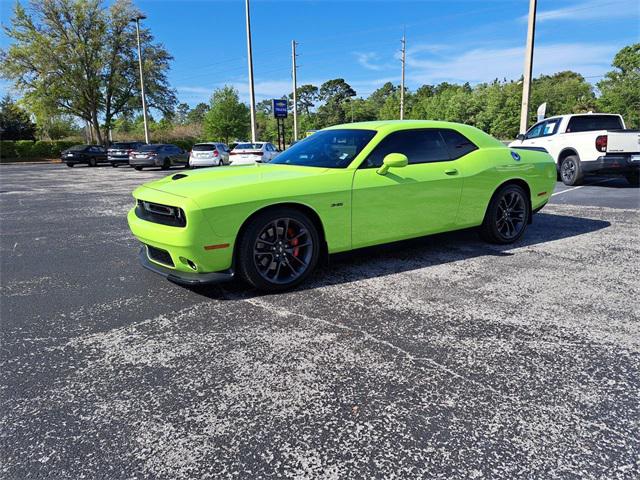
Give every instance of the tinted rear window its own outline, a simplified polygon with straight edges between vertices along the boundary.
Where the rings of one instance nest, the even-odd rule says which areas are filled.
[[[138,149],[141,151],[157,151],[163,148],[165,146],[163,145],[143,145]]]
[[[448,148],[450,157],[452,159],[457,159],[477,149],[477,146],[464,136],[457,131],[444,129],[441,133]]]
[[[84,150],[89,146],[85,145],[75,145],[77,146],[73,146],[68,150],[77,151],[82,151]]]
[[[583,116],[577,116],[570,119],[567,129],[567,133],[584,132],[589,131],[622,129],[623,127],[620,117],[611,115],[585,115]]]
[[[235,149],[244,149],[259,150],[261,149],[263,144],[255,143],[241,143],[236,146]]]
[[[215,149],[215,145],[209,144],[197,144],[193,146],[192,150],[195,151],[212,151]]]
[[[137,144],[135,143],[113,143],[110,148],[115,149],[128,149],[135,148]]]

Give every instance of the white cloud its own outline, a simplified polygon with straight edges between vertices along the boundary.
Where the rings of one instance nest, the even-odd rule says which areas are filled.
[[[547,10],[538,11],[536,18],[537,22],[551,21],[556,20],[595,20],[625,17],[631,17],[640,15],[640,3],[636,0],[588,0],[570,6]],[[525,22],[528,16],[526,15],[520,18]]]
[[[506,47],[504,48],[475,48],[462,53],[436,57],[423,58],[413,55],[407,56],[407,77],[412,84],[437,83],[442,81],[479,83],[492,80],[496,78],[517,79],[522,75],[524,63],[524,47]],[[534,75],[550,74],[565,70],[574,70],[586,77],[601,75],[610,68],[611,59],[620,46],[613,45],[578,43],[537,45],[534,54]]]
[[[379,55],[374,52],[367,52],[363,53],[359,52],[354,52],[357,61],[360,65],[366,69],[376,71],[378,71],[388,67],[377,63],[372,63],[379,60]]]

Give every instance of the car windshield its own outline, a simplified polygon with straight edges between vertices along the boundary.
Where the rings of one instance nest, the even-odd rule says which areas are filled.
[[[192,147],[193,152],[194,151],[212,151],[215,149],[215,145],[211,144],[197,144]]]
[[[241,143],[236,146],[235,149],[240,150],[248,149],[253,150],[260,150],[264,144],[260,143]]]
[[[162,145],[144,145],[139,148],[140,151],[155,151],[159,150],[164,146]]]
[[[372,130],[348,129],[335,129],[320,131],[297,143],[273,159],[270,163],[329,168],[346,168],[369,142],[377,132]]]

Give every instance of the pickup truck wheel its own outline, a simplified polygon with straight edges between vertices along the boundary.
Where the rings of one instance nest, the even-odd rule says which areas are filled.
[[[302,283],[314,269],[318,261],[320,249],[319,235],[312,221],[305,215],[295,209],[287,208],[277,208],[257,215],[247,226],[239,242],[237,262],[239,273],[242,278],[257,289],[269,292],[278,292],[290,289]]]
[[[560,166],[560,174],[562,182],[566,185],[571,186],[579,185],[582,183],[584,175],[579,158],[574,155],[565,157]]]
[[[524,233],[528,224],[530,212],[529,203],[527,199],[527,194],[523,188],[515,184],[509,184],[498,189],[492,198],[487,209],[483,223],[480,229],[480,234],[483,239],[491,243],[502,244],[508,244],[517,241]]]
[[[640,186],[640,173],[631,173],[633,174],[629,174],[625,175],[627,182],[632,186],[636,187]]]

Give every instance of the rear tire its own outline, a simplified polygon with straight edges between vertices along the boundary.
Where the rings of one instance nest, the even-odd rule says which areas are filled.
[[[625,175],[625,177],[627,181],[631,186],[636,187],[640,186],[640,171],[635,173]]]
[[[584,176],[580,160],[576,155],[572,155],[565,158],[560,165],[560,174],[562,182],[566,185],[571,186],[576,186],[582,183]]]
[[[113,168],[117,168],[118,166],[118,164],[114,162],[112,162],[111,165]]]
[[[165,159],[163,162],[161,169],[163,170],[167,170],[171,167],[169,159]]]
[[[91,158],[90,160],[89,158],[89,166],[92,167],[96,167],[97,165],[96,159],[95,158]]]
[[[72,163],[66,163],[67,167],[73,168],[74,166],[74,164]]]
[[[512,243],[521,238],[527,227],[531,213],[527,193],[522,187],[516,184],[508,184],[498,189],[493,196],[488,206],[482,226],[480,228],[480,235],[485,241],[496,244],[507,244]]]
[[[283,207],[270,210],[260,213],[250,221],[239,240],[237,254],[238,273],[247,283],[260,290],[268,292],[279,292],[291,289],[303,282],[315,268],[320,254],[320,238],[314,223],[305,215],[297,210]]]
[[[136,169],[134,170],[141,171],[143,170],[143,167],[141,166],[135,166],[134,168]]]

